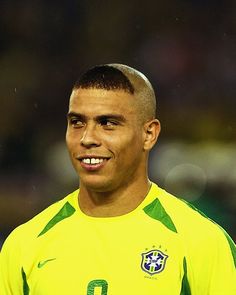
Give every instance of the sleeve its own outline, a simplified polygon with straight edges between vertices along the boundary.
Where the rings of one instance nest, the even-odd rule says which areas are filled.
[[[230,295],[236,295],[236,247],[233,241],[226,232],[216,225],[212,229],[212,233],[208,232],[208,236],[206,232],[205,232],[197,244],[194,248],[194,252],[188,258],[187,265],[189,273],[189,279],[191,292],[190,295],[221,295],[225,294]]]
[[[21,257],[20,248],[20,244],[14,231],[6,240],[2,248],[0,255],[0,295],[25,295],[25,292],[23,292],[23,288],[22,269],[20,263]]]
[[[236,295],[236,247],[233,241],[227,233],[222,229],[219,234],[215,241],[215,248],[212,252],[212,260],[210,266],[211,275],[210,278],[209,291],[209,295],[218,295],[223,294],[232,295]]]

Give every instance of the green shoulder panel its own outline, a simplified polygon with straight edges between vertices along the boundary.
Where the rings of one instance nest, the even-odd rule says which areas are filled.
[[[176,233],[177,233],[177,230],[171,218],[165,210],[160,201],[156,198],[155,200],[145,207],[143,209],[146,214],[152,218],[157,220],[159,221],[170,230]]]
[[[74,214],[75,210],[76,211],[74,207],[68,202],[66,202],[62,208],[60,210],[47,224],[44,228],[39,234],[38,237],[44,234],[48,231],[58,223],[63,220],[69,217]]]

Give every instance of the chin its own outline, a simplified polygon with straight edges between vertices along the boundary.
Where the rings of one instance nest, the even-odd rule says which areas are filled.
[[[80,178],[80,185],[84,187],[85,189],[94,191],[99,192],[107,192],[112,190],[114,186],[112,181],[110,180],[99,177],[94,176],[96,177],[90,176],[92,177],[86,178],[88,177],[84,178],[86,179]]]

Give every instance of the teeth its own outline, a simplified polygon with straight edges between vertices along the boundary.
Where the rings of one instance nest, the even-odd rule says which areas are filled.
[[[82,159],[82,162],[86,164],[98,164],[104,161],[104,159],[100,158],[101,159],[97,158],[86,158]]]
[[[83,159],[82,161],[87,164],[90,164],[90,159]]]

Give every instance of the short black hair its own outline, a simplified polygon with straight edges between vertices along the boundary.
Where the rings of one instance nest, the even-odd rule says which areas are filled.
[[[123,72],[116,68],[108,65],[99,65],[94,67],[93,67],[88,70],[83,74],[81,76],[75,83],[73,88],[76,89],[80,89],[78,88],[85,89],[93,88],[97,89],[114,90],[122,90],[131,94],[134,94],[134,87],[130,81],[124,74]]]

